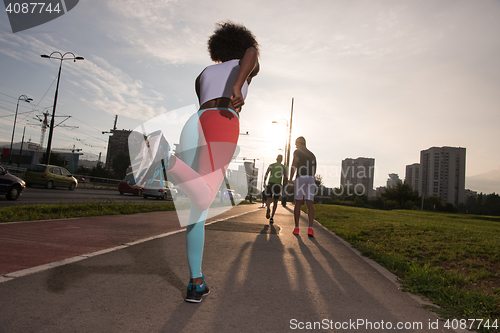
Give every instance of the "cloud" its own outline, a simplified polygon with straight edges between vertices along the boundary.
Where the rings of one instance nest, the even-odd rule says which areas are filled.
[[[78,89],[68,89],[86,108],[85,114],[92,115],[106,114],[123,116],[141,121],[150,119],[167,111],[163,105],[164,95],[145,86],[141,80],[130,76],[127,72],[113,65],[109,61],[102,57],[86,53],[85,60],[72,64],[64,64],[63,69],[64,86],[73,85]],[[1,33],[0,38],[0,53],[17,61],[23,62],[29,66],[41,68],[48,73],[57,74],[56,68],[52,73],[51,66],[58,68],[58,61],[49,61],[40,57],[40,53],[46,53],[59,47],[52,37],[46,34],[40,34],[35,37],[25,34],[11,34]],[[61,95],[59,102],[61,106],[65,103],[72,106],[71,115],[81,114],[74,109],[77,104],[75,100],[64,101],[68,95]],[[51,99],[53,94],[47,94],[46,98]],[[37,105],[44,102],[36,100]],[[89,108],[94,109],[94,113],[90,112]]]
[[[96,110],[103,111],[110,114],[116,114],[128,117],[134,119],[147,120],[167,110],[161,107],[157,107],[156,103],[160,102],[163,98],[155,92],[148,91],[140,80],[134,79],[120,69],[112,65],[105,59],[95,55],[88,58],[82,66],[72,69],[76,74],[77,79],[74,79],[73,83],[86,90],[85,97],[81,98]]]
[[[197,8],[206,6],[204,2],[199,2],[187,4],[181,1],[161,1],[145,0],[141,1],[125,0],[113,0],[106,2],[109,9],[116,14],[114,18],[114,24],[120,27],[115,31],[120,31],[120,37],[127,43],[133,46],[148,56],[157,58],[169,64],[190,63],[190,62],[199,63],[206,61],[206,46],[199,42],[207,40],[207,27],[214,23],[207,24],[206,20],[198,19],[202,17]]]

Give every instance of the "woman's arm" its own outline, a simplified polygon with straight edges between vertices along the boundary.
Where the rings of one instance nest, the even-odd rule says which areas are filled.
[[[244,57],[240,61],[240,69],[235,83],[233,87],[233,95],[231,98],[231,102],[234,108],[237,109],[244,105],[244,100],[241,91],[244,82],[248,80],[248,78],[257,75],[259,66],[258,61],[258,55],[257,50],[253,47],[251,47],[246,50]],[[254,70],[257,69],[257,71]]]

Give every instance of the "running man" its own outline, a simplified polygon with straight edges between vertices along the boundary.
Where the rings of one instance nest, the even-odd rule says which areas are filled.
[[[294,209],[295,227],[292,234],[299,235],[299,223],[301,207],[305,199],[308,210],[309,225],[308,232],[308,236],[314,237],[313,223],[314,219],[314,197],[316,190],[315,177],[314,177],[317,168],[316,157],[311,151],[306,148],[306,141],[304,137],[298,137],[295,142],[296,148],[293,155],[293,160],[291,168],[290,182],[296,173],[296,177],[294,181],[294,193],[295,205]]]
[[[266,188],[265,193],[267,198],[266,205],[267,207],[266,218],[270,219],[270,223],[273,224],[274,220],[274,216],[277,208],[277,203],[282,191],[282,180],[285,185],[287,182],[287,171],[286,167],[282,163],[283,157],[281,154],[276,157],[276,163],[269,165],[264,177],[264,182],[265,184],[268,175],[270,174],[269,182]],[[271,196],[273,199],[273,206],[272,215],[270,212]]]

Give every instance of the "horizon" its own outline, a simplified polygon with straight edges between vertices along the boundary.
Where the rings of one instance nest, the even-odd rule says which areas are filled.
[[[18,96],[24,94],[34,99],[30,104],[20,101],[14,142],[20,142],[23,129],[26,125],[26,141],[39,142],[41,136],[39,119],[44,111],[51,114],[59,61],[39,57],[54,51],[70,51],[86,60],[63,62],[56,116],[70,117],[54,130],[53,148],[70,148],[74,145],[89,154],[105,155],[108,139],[102,132],[113,128],[114,118],[118,115],[117,128],[131,129],[159,115],[197,103],[193,80],[205,67],[212,64],[206,51],[206,40],[218,22],[229,19],[246,25],[255,35],[261,46],[261,71],[251,84],[240,122],[240,141],[241,156],[258,159],[257,167],[265,169],[284,149],[293,98],[293,121],[292,140],[303,135],[326,174],[321,174],[327,187],[340,185],[340,176],[331,175],[344,158],[374,157],[376,169],[374,188],[386,185],[388,174],[395,173],[404,178],[406,165],[420,162],[420,151],[434,146],[466,147],[466,178],[500,169],[497,144],[500,140],[498,107],[500,83],[500,42],[492,32],[500,30],[500,3],[492,0],[425,2],[418,1],[374,3],[370,1],[321,1],[307,4],[296,2],[233,2],[231,7],[223,0],[207,3],[191,0],[182,3],[143,1],[139,11],[133,2],[113,0],[97,2],[83,0],[63,16],[31,29],[13,33],[5,11],[0,22],[0,62],[2,66],[0,82],[0,141],[10,142]],[[172,117],[172,127],[182,126],[185,118]]]
[[[499,193],[498,189],[500,186],[500,167],[499,170],[492,170],[482,173],[474,175],[465,175],[466,182],[473,182],[472,186],[465,185],[465,189],[485,194]],[[88,159],[84,158],[85,153],[78,153],[80,156],[79,161],[94,162],[99,162],[99,156],[92,154],[86,154],[90,157],[95,157],[95,159]],[[0,146],[7,149],[10,145],[10,142],[0,142]],[[340,177],[339,180],[339,184],[335,186],[324,184],[325,188],[340,188]],[[333,168],[338,171],[339,177],[342,173],[341,166],[337,169],[334,165]],[[106,155],[101,155],[101,163],[105,163],[106,159]],[[378,186],[377,187],[374,182],[374,191],[380,187],[386,187],[386,184]],[[258,164],[256,166],[259,172],[265,172],[265,169],[258,168]],[[52,149],[53,152],[61,151],[57,147]],[[258,183],[261,182],[261,177],[257,176],[258,180]],[[399,179],[404,182],[405,180],[404,176]],[[377,169],[376,164],[374,167],[375,175]],[[21,142],[14,143],[13,148],[16,144],[20,145]],[[231,162],[237,165],[241,162]],[[317,175],[323,176],[319,171]],[[465,146],[460,148],[466,148]],[[489,177],[494,176],[496,177]]]

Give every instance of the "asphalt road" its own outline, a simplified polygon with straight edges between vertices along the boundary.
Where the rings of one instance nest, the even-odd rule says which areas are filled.
[[[42,187],[33,186],[26,189],[22,195],[16,201],[7,200],[5,196],[0,196],[0,207],[4,207],[18,205],[24,205],[45,204],[66,203],[85,202],[91,200],[95,200],[112,199],[118,202],[133,202],[142,203],[146,201],[152,203],[156,202],[160,203],[165,201],[161,200],[157,200],[153,198],[149,199],[145,199],[139,196],[134,196],[131,194],[120,195],[118,190],[105,190],[82,188],[76,188],[75,190],[71,191],[65,188],[46,189]]]
[[[187,332],[225,333],[268,332],[374,332],[422,333],[457,332],[446,328],[434,313],[422,307],[423,302],[415,296],[402,291],[396,277],[352,248],[333,233],[315,222],[315,238],[307,237],[306,214],[302,215],[300,235],[291,234],[295,224],[292,207],[278,207],[274,225],[270,225],[259,205],[241,205],[221,214],[206,224],[203,269],[211,293],[198,304],[184,302],[189,273],[186,257],[185,234],[180,228],[176,212],[161,212],[51,221],[0,224],[0,253],[6,253],[0,260],[0,267],[11,267],[5,271],[20,270],[0,275],[0,332],[25,332],[76,333],[98,332],[115,333],[150,332],[154,333]],[[8,262],[26,267],[12,267]]]

